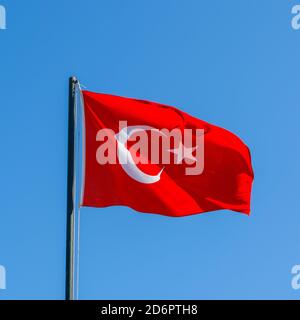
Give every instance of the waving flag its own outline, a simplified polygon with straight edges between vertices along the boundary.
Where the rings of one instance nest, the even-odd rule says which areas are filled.
[[[85,176],[83,188],[82,206],[103,207],[118,205],[128,206],[138,211],[173,216],[183,216],[215,210],[228,209],[248,214],[250,213],[250,200],[253,174],[249,149],[238,137],[226,130],[193,117],[173,107],[147,101],[82,91],[84,104],[85,144]]]

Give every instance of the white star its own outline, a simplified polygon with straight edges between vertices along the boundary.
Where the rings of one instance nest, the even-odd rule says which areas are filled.
[[[181,141],[180,140],[178,148],[173,149],[169,149],[168,151],[174,153],[176,156],[176,164],[178,164],[182,163],[182,160],[185,159],[189,159],[194,161],[198,161],[197,160],[192,154],[198,147],[199,146],[187,148],[183,145]]]

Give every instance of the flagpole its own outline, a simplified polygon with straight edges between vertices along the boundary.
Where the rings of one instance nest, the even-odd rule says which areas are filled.
[[[74,199],[74,190],[73,190],[75,181],[74,164],[75,138],[75,109],[76,89],[76,85],[78,81],[75,77],[69,77],[69,91],[68,114],[68,155],[67,178],[67,208],[66,241],[66,273],[65,296],[66,300],[74,300],[74,231],[75,215],[74,208],[75,210]]]

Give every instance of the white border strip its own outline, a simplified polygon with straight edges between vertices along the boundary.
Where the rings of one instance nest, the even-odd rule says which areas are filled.
[[[78,87],[80,95],[81,106],[82,116],[82,121],[81,125],[82,131],[82,138],[81,136],[82,144],[82,150],[81,155],[82,153],[82,160],[81,158],[82,163],[81,174],[81,187],[80,202],[79,206],[81,207],[83,203],[83,199],[85,188],[85,176],[86,166],[85,162],[86,158],[86,134],[85,119],[85,115],[84,100],[80,83],[78,83]]]

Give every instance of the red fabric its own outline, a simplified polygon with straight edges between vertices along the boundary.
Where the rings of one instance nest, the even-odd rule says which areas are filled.
[[[104,207],[116,205],[124,205],[141,212],[154,213],[171,216],[183,216],[215,210],[228,209],[248,214],[250,213],[250,199],[253,176],[250,153],[248,147],[235,135],[224,129],[195,118],[173,107],[146,101],[83,91],[85,118],[86,153],[85,162],[85,174],[82,206],[99,207]],[[205,130],[204,141],[204,171],[199,175],[189,176],[184,174],[185,163],[178,165],[166,165],[159,181],[152,184],[143,184],[129,177],[119,163],[100,165],[96,160],[96,151],[102,143],[96,140],[98,129],[109,128],[119,133],[119,120],[128,122],[128,125],[148,125],[159,129],[164,128],[172,129],[177,128],[199,128]],[[145,171],[161,169],[161,165],[144,165]]]

